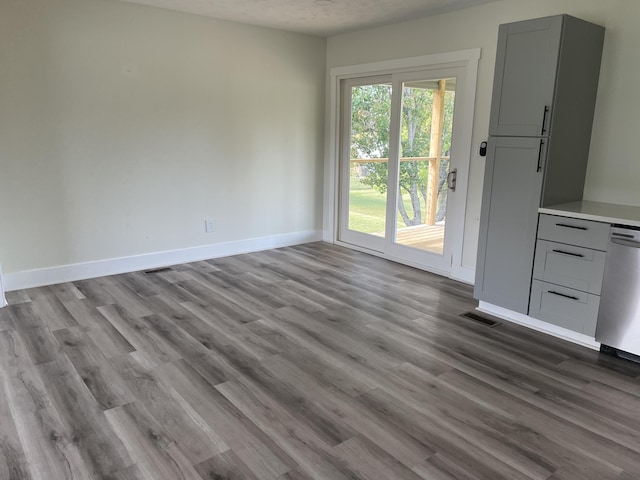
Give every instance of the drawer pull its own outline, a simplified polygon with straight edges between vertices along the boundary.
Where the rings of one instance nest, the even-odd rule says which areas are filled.
[[[572,256],[582,258],[584,258],[584,256],[585,255],[561,250],[554,249],[553,252],[555,253]]]
[[[556,227],[557,226],[565,228],[569,228],[579,230],[587,231],[588,229],[587,227],[571,225],[563,223],[556,223]]]
[[[573,300],[577,301],[580,299],[577,297],[569,295],[554,291],[548,291],[547,293],[562,297]]]

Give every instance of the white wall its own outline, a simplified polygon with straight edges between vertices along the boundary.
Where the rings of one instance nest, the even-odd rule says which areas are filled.
[[[480,47],[483,53],[479,64],[477,97],[474,122],[473,145],[477,147],[487,135],[498,25],[502,23],[564,13],[603,25],[607,28],[585,193],[585,199],[614,203],[640,205],[638,138],[639,134],[637,118],[640,107],[640,58],[638,51],[640,44],[640,2],[636,0],[501,0],[482,6],[433,17],[331,37],[327,45],[327,68]],[[484,160],[476,155],[471,161],[463,258],[463,266],[475,268],[479,218],[484,166]]]
[[[321,230],[324,97],[326,43],[324,39],[220,21],[114,1],[94,0],[1,0],[0,5],[0,259],[7,273],[260,237]],[[215,234],[204,233],[204,218],[213,216],[217,228]]]
[[[0,265],[0,308],[1,308],[7,305],[7,303],[4,292],[4,287],[2,277],[2,269]]]

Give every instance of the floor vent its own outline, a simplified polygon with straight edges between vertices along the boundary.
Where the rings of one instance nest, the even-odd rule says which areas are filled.
[[[144,271],[143,273],[146,274],[153,274],[160,273],[173,270],[171,267],[160,267],[162,268],[158,268]]]
[[[478,314],[473,312],[467,312],[460,315],[460,316],[486,325],[490,327],[494,327],[501,324],[499,322],[491,319]]]

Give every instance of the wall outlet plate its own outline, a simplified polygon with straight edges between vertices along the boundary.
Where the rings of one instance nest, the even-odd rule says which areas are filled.
[[[210,233],[214,232],[216,228],[215,223],[216,222],[212,219],[205,219],[205,231],[206,233]]]

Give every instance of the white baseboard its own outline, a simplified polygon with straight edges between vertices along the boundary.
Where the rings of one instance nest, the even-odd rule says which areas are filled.
[[[17,290],[105,276],[163,267],[173,265],[276,248],[318,241],[322,239],[322,231],[304,231],[278,235],[222,243],[162,252],[153,253],[45,268],[6,274],[4,278],[6,292]]]
[[[465,283],[469,285],[474,285],[475,281],[475,269],[459,266],[461,267],[452,267],[450,277],[455,280]]]
[[[497,317],[507,321],[521,325],[553,336],[577,344],[596,350],[600,350],[600,343],[596,342],[594,338],[533,318],[527,315],[521,314],[486,302],[480,301],[477,310]]]

